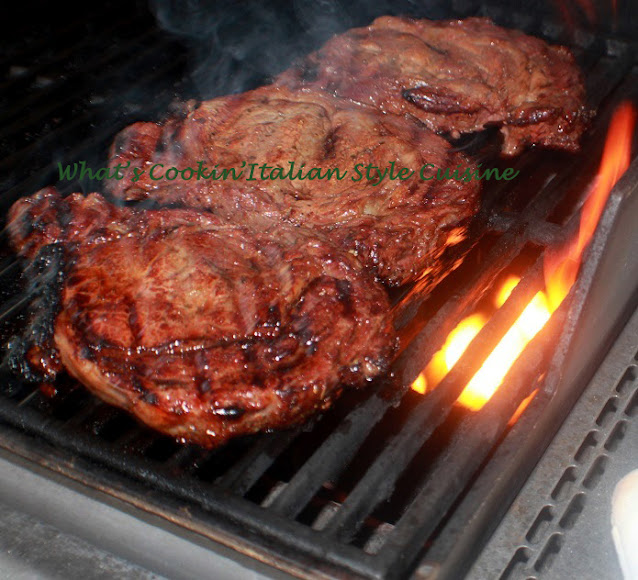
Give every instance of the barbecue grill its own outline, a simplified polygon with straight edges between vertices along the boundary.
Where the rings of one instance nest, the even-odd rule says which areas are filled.
[[[64,489],[45,511],[53,523],[159,573],[175,577],[222,576],[213,553],[269,575],[283,573],[312,578],[459,578],[468,573],[477,578],[549,577],[564,565],[568,532],[588,521],[587,501],[614,466],[614,455],[636,446],[637,379],[638,231],[638,162],[636,158],[612,192],[571,293],[509,371],[501,387],[481,410],[473,413],[454,404],[461,391],[543,283],[544,254],[575,235],[580,210],[597,172],[611,113],[620,102],[638,98],[638,72],[630,6],[619,5],[614,28],[610,6],[598,9],[598,25],[585,27],[584,12],[562,20],[551,5],[522,10],[475,2],[453,2],[453,7],[369,4],[349,6],[328,3],[320,10],[305,4],[210,6],[156,2],[150,11],[143,2],[125,10],[116,3],[104,3],[70,14],[50,13],[24,29],[8,33],[3,64],[3,122],[0,134],[3,214],[17,198],[57,181],[58,165],[85,159],[88,166],[103,167],[108,145],[117,131],[133,121],[158,119],[179,102],[250,88],[290,65],[292,59],[320,45],[329,35],[389,12],[436,18],[486,15],[497,23],[571,46],[585,74],[589,102],[599,110],[578,155],[532,150],[509,162],[495,158],[495,136],[488,132],[458,144],[496,164],[521,170],[513,182],[485,182],[482,208],[465,248],[467,255],[428,296],[415,285],[392,292],[395,323],[403,345],[391,371],[362,392],[346,393],[331,410],[299,429],[242,438],[214,451],[177,443],[142,426],[124,412],[103,403],[67,377],[52,385],[26,384],[4,367],[0,392],[0,436],[3,501],[39,515],[48,501],[44,490]],[[423,395],[409,388],[461,319],[470,315],[510,273],[522,279],[435,390]],[[4,343],[26,325],[28,305],[40,302],[51,270],[46,268],[28,286],[3,237],[1,335]],[[63,513],[76,501],[77,509],[92,509],[103,534]],[[59,182],[62,192],[101,190],[100,182]],[[290,34],[276,46],[259,47],[273,30]],[[18,477],[22,471],[31,473],[35,487]],[[174,537],[168,548],[163,532]]]

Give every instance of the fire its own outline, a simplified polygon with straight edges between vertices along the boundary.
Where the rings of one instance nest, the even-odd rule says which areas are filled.
[[[536,294],[474,375],[459,397],[457,402],[470,410],[477,411],[488,401],[502,382],[508,371],[530,341],[538,334],[567,295],[577,276],[583,252],[592,237],[613,186],[628,167],[630,162],[631,142],[636,115],[632,105],[622,104],[615,112],[611,122],[598,175],[582,209],[579,233],[575,239],[559,252],[546,254],[544,264],[546,290]],[[412,385],[413,389],[422,394],[436,387],[458,360],[474,338],[487,322],[488,317],[480,312],[466,318],[451,332],[441,350],[436,353],[424,371]],[[501,308],[519,281],[518,277],[510,276],[495,293],[495,308]]]
[[[427,382],[422,372],[413,383],[411,388],[415,391],[420,394],[425,394],[427,391]]]
[[[423,392],[430,390],[437,385],[454,365],[465,351],[468,346],[488,320],[486,316],[480,313],[477,313],[462,320],[452,332],[448,336],[444,345],[433,357],[427,368],[417,379],[415,383],[419,382],[423,387]]]
[[[578,237],[558,252],[547,254],[544,265],[546,285],[550,303],[554,311],[559,306],[576,279],[583,251],[592,237],[613,186],[629,166],[633,129],[636,119],[636,111],[630,103],[623,103],[617,108],[611,121],[604,149],[600,170],[582,209]]]
[[[457,402],[472,410],[480,410],[500,385],[512,364],[520,355],[528,343],[543,327],[550,317],[551,313],[544,292],[538,292],[506,333],[462,392]]]

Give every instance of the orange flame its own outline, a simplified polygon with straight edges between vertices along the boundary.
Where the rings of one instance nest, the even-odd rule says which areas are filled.
[[[551,307],[554,311],[562,302],[576,279],[584,249],[590,241],[614,185],[629,166],[633,131],[636,120],[636,111],[630,103],[622,103],[615,111],[610,124],[602,158],[601,167],[582,209],[579,233],[576,239],[571,241],[566,247],[557,252],[547,254],[544,265],[546,286]]]
[[[532,393],[525,398],[519,405],[515,412],[511,417],[508,423],[508,427],[514,425],[526,409],[537,394],[539,390],[538,387],[532,391]]]
[[[510,328],[490,354],[462,392],[457,402],[472,410],[479,411],[491,397],[502,382],[514,361],[519,357],[528,343],[543,327],[551,315],[544,292],[538,292]]]
[[[567,295],[577,276],[583,252],[594,232],[613,186],[628,167],[630,162],[631,142],[636,115],[632,105],[622,103],[615,112],[609,129],[599,173],[582,209],[579,235],[559,253],[546,254],[544,263],[546,292],[538,292],[532,299],[469,382],[457,400],[458,403],[474,411],[480,410],[498,388],[509,370],[528,344],[544,326]],[[434,388],[451,369],[487,321],[486,315],[478,313],[466,318],[451,332],[441,350],[436,353],[424,371],[412,385],[413,389],[422,394]],[[520,279],[513,276],[505,281],[495,296],[495,307],[501,308]]]

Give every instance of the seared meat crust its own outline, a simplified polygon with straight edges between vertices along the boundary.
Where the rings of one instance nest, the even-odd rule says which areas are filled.
[[[570,50],[561,46],[553,46],[519,31],[501,28],[485,18],[444,21],[417,20],[385,16],[377,19],[368,27],[352,29],[329,40],[322,48],[279,76],[277,83],[296,89],[321,89],[347,99],[393,113],[409,113],[417,117],[433,131],[450,133],[454,136],[480,130],[489,125],[499,125],[504,136],[503,151],[505,155],[518,154],[524,146],[534,144],[574,151],[578,149],[578,141],[591,114],[586,108],[583,82]]]
[[[63,247],[66,265],[60,303],[49,353],[45,344],[33,345],[28,357],[38,372],[50,379],[60,364],[100,398],[128,410],[145,423],[172,436],[210,447],[222,444],[232,436],[291,426],[330,404],[342,386],[359,386],[384,370],[392,355],[394,344],[386,292],[364,272],[356,260],[321,237],[302,228],[262,222],[259,230],[228,224],[209,213],[185,209],[139,210],[111,205],[96,193],[85,197],[77,193],[63,200],[51,187],[16,203],[10,212],[9,233],[17,252],[32,260],[49,247]]]
[[[111,167],[129,164],[124,181],[107,181],[110,194],[121,200],[151,200],[168,208],[147,210],[111,205],[98,194],[62,197],[50,187],[15,203],[10,212],[8,232],[15,249],[31,264],[26,273],[52,289],[34,300],[33,315],[18,349],[20,370],[32,378],[51,381],[63,367],[102,399],[130,411],[143,422],[174,437],[213,448],[234,436],[290,426],[327,407],[345,387],[358,387],[386,369],[396,348],[387,295],[370,273],[391,286],[419,279],[422,292],[441,278],[445,265],[441,257],[446,247],[460,241],[478,207],[479,182],[420,178],[419,168],[472,170],[470,161],[434,132],[458,135],[497,125],[504,135],[503,153],[511,156],[532,143],[574,151],[588,119],[582,81],[569,51],[477,18],[444,22],[383,17],[368,26],[334,37],[323,48],[277,78],[275,84],[245,93],[210,100],[162,123],[137,123],[118,134],[110,153]],[[259,165],[349,170],[346,179],[316,180],[153,180],[150,175],[152,165],[196,169],[200,161],[207,169]],[[404,180],[352,181],[355,165],[414,170],[416,174]],[[134,168],[145,172],[135,183],[129,179]]]
[[[478,209],[479,183],[435,179],[436,169],[472,167],[470,161],[461,153],[453,151],[447,141],[436,135],[412,118],[385,114],[375,110],[351,104],[318,91],[295,92],[283,87],[266,86],[257,90],[207,101],[182,119],[171,118],[164,124],[136,123],[118,134],[111,151],[111,166],[131,164],[130,168],[145,170],[138,182],[109,180],[110,193],[123,200],[151,199],[164,204],[178,203],[189,207],[205,208],[226,219],[247,224],[264,216],[318,230],[355,255],[384,282],[394,286],[429,275],[434,282],[440,273],[439,257],[446,247],[463,239],[467,224]],[[301,180],[286,179],[224,180],[151,180],[150,169],[158,163],[165,167],[194,168],[203,160],[208,170],[257,163],[289,170],[292,160],[296,167],[348,170],[345,179]],[[378,186],[364,178],[356,181],[370,163],[384,170],[394,161],[396,173],[403,167],[415,172],[406,180],[384,178]],[[419,169],[428,162],[432,167],[423,175],[431,179],[420,180]],[[358,174],[353,167],[361,163]]]

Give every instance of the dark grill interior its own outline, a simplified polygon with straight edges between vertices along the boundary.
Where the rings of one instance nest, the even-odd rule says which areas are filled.
[[[463,524],[472,516],[462,498],[474,497],[478,503],[489,503],[491,492],[484,466],[504,461],[502,449],[515,449],[534,425],[543,425],[549,436],[558,425],[548,426],[545,417],[561,385],[544,383],[545,371],[566,353],[555,348],[570,305],[564,304],[509,373],[502,388],[480,412],[473,413],[452,405],[459,393],[532,296],[543,287],[543,251],[574,233],[579,209],[598,166],[610,113],[621,98],[636,97],[638,77],[631,44],[579,31],[572,45],[586,76],[590,102],[600,110],[578,156],[531,150],[513,161],[502,162],[494,157],[494,135],[486,134],[462,144],[494,165],[511,166],[522,171],[515,181],[485,183],[483,207],[468,256],[428,298],[420,295],[418,285],[395,293],[396,324],[402,336],[402,349],[392,373],[364,392],[348,394],[314,423],[293,431],[243,438],[213,452],[182,445],[140,426],[127,414],[101,402],[69,379],[41,387],[23,383],[5,369],[0,392],[0,445],[239,550],[255,552],[265,561],[302,575],[309,565],[317,575],[348,572],[361,577],[399,577],[431,553],[440,554],[461,539]],[[87,161],[87,165],[100,167],[112,135],[132,121],[160,118],[174,100],[206,96],[200,77],[187,75],[189,62],[201,63],[202,43],[189,46],[156,27],[153,17],[141,5],[122,14],[115,5],[103,4],[50,30],[56,44],[44,33],[22,36],[2,55],[3,121],[0,139],[3,210],[18,198],[56,180],[57,162]],[[408,387],[443,343],[448,333],[511,273],[523,277],[508,301],[498,310],[437,389],[423,397]],[[38,284],[25,289],[18,265],[3,240],[1,331],[4,343],[24,325],[27,304],[38,296]],[[457,15],[482,14],[492,16],[499,24],[523,29],[554,41],[569,39],[569,33],[540,12],[523,14],[457,3]],[[330,33],[322,28],[299,38],[296,48],[301,54]],[[538,392],[513,429],[507,424],[522,400],[538,388]],[[274,71],[255,65],[242,80],[244,89]],[[239,64],[225,61],[228,85],[214,87],[219,94],[233,88],[232,72]],[[522,481],[511,481],[498,501],[503,509]],[[61,184],[63,191],[99,189],[100,183]],[[505,457],[531,469],[535,456]],[[458,571],[469,564],[469,559],[458,562]],[[374,14],[390,12],[379,5]],[[424,575],[435,568],[420,567]]]

